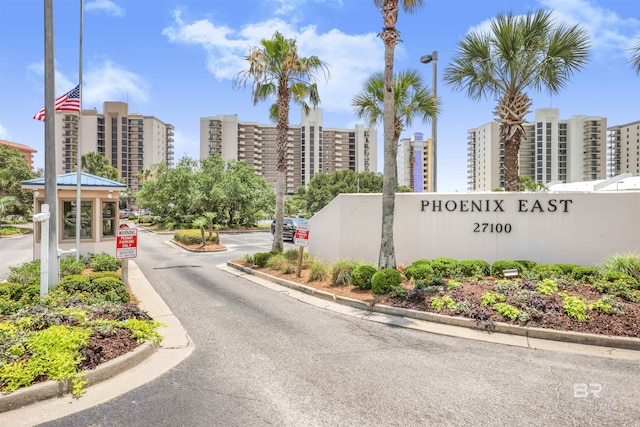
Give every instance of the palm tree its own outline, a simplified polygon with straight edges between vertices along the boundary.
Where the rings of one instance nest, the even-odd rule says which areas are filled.
[[[514,16],[511,12],[507,15],[501,14],[491,22],[491,29],[487,32],[475,31],[468,34],[459,43],[458,49],[449,67],[445,69],[444,82],[457,90],[465,90],[470,98],[477,100],[491,96],[498,97],[498,104],[494,112],[501,126],[500,135],[504,145],[504,182],[506,191],[518,191],[518,155],[521,139],[524,134],[523,122],[532,102],[525,90],[545,90],[550,94],[557,94],[573,74],[586,64],[590,44],[587,32],[578,25],[570,27],[562,23],[554,23],[551,11],[536,11],[523,16]]]
[[[398,140],[394,139],[395,131],[395,115],[393,85],[394,68],[394,55],[395,45],[400,42],[399,37],[400,33],[396,28],[400,3],[405,13],[412,13],[424,4],[422,0],[374,0],[375,5],[381,9],[384,25],[383,30],[379,35],[383,41],[385,48],[384,88],[383,94],[384,104],[383,124],[384,152],[382,218],[382,229],[379,268],[395,268],[395,255],[393,237],[393,229],[395,202],[395,193],[397,189],[397,160],[395,154]]]
[[[640,36],[637,40],[635,45],[630,49],[631,53],[631,57],[630,60],[633,67],[638,74],[640,74]]]
[[[17,197],[7,195],[0,197],[0,225],[5,216],[10,210],[13,207],[18,207],[21,205]]]
[[[206,212],[205,211],[204,216],[207,220],[208,232],[208,238],[211,242],[212,241],[217,244],[219,243],[219,238],[217,235],[216,238],[214,242],[213,236],[213,234],[214,222],[217,216],[217,212]]]
[[[416,118],[428,123],[438,113],[438,101],[434,97],[431,91],[425,87],[421,76],[415,69],[399,73],[393,80],[392,88],[394,97],[392,115],[393,119],[392,126],[393,132],[391,136],[394,142],[388,151],[385,143],[385,172],[383,182],[383,213],[382,236],[378,268],[396,268],[393,238],[393,210],[395,202],[395,194],[397,190],[397,171],[394,166],[393,172],[386,173],[387,157],[393,158],[393,164],[397,165],[397,145],[402,131],[411,126]],[[354,98],[352,102],[356,115],[367,120],[371,126],[378,122],[383,118],[386,122],[387,108],[385,101],[386,87],[384,74],[379,72],[374,74],[364,83],[364,87]],[[391,202],[390,218],[385,216],[384,208]],[[391,200],[385,200],[387,191],[391,192]]]
[[[260,101],[276,95],[276,103],[270,107],[270,118],[277,122],[277,139],[276,143],[277,161],[276,206],[276,226],[272,250],[282,252],[283,248],[283,232],[285,193],[285,184],[287,167],[285,159],[286,154],[287,136],[289,125],[289,107],[291,99],[300,105],[306,114],[310,111],[307,98],[315,108],[320,102],[316,81],[317,71],[322,71],[328,79],[327,65],[316,56],[299,57],[295,39],[287,39],[277,30],[271,39],[261,39],[261,47],[255,46],[251,48],[249,53],[245,58],[249,64],[249,68],[239,73],[234,79],[234,85],[246,87],[247,83],[251,81],[254,100],[254,105]]]
[[[203,217],[198,217],[192,221],[192,225],[197,228],[200,229],[201,235],[201,237],[202,247],[206,246],[205,226],[206,226],[208,222],[207,218]]]

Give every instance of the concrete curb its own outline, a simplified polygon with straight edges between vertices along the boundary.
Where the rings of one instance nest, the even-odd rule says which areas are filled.
[[[164,340],[157,346],[148,342],[142,344],[132,351],[117,358],[99,365],[94,370],[85,371],[87,383],[85,389],[89,395],[91,386],[99,387],[122,374],[132,372],[145,365],[147,370],[151,369],[153,373],[135,381],[124,380],[128,384],[112,388],[125,392],[127,387],[134,388],[142,383],[150,381],[188,357],[192,353],[194,346],[182,325],[145,277],[135,262],[128,260],[128,282],[139,303],[139,307],[164,325],[157,329]],[[25,406],[51,399],[52,404],[59,403],[62,397],[70,399],[70,381],[46,381],[0,396],[0,413],[15,411],[12,415],[6,417],[25,420],[25,416],[21,412],[30,409]],[[83,395],[79,400],[85,404],[88,399]],[[102,393],[102,397],[115,391],[111,390]]]
[[[228,266],[248,274],[253,275],[291,289],[354,308],[371,312],[411,319],[415,319],[443,325],[524,337],[526,340],[535,339],[585,345],[637,351],[640,351],[640,339],[635,338],[606,336],[566,331],[561,331],[531,327],[523,327],[497,322],[492,326],[476,322],[472,319],[448,316],[439,314],[395,307],[378,304],[374,305],[364,301],[354,300],[280,278],[228,261]]]

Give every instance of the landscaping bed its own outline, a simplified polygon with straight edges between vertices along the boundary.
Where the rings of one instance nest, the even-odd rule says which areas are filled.
[[[600,268],[579,266],[570,264],[542,265],[524,261],[517,265],[512,261],[505,261],[494,268],[478,260],[461,262],[449,259],[419,260],[409,266],[398,266],[399,284],[388,288],[386,292],[376,293],[371,284],[372,275],[363,281],[361,272],[364,268],[371,274],[377,272],[374,266],[363,268],[364,263],[356,261],[341,261],[331,264],[305,258],[299,279],[295,274],[297,249],[283,254],[255,254],[233,262],[279,277],[334,294],[371,303],[472,319],[490,329],[497,322],[514,325],[612,336],[640,338],[640,293],[637,279],[631,275],[618,271],[626,266],[640,266],[638,255],[624,255],[625,262],[619,263],[620,257],[612,257],[612,261],[603,264]],[[518,277],[505,278],[502,273],[504,265],[518,269]],[[420,264],[429,266],[416,268]]]
[[[61,280],[45,297],[40,297],[40,261],[36,260],[17,267],[10,267],[11,272],[7,282],[0,283],[0,392],[7,393],[32,384],[49,380],[71,382],[71,392],[78,397],[83,391],[85,371],[132,351],[143,342],[160,343],[161,337],[156,329],[161,325],[139,308],[121,277],[120,261],[107,254],[92,254],[87,259],[70,257],[61,259]]]

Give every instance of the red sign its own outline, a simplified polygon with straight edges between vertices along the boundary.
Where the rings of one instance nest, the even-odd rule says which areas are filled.
[[[308,226],[306,225],[300,225],[298,226],[297,226],[294,238],[294,244],[300,246],[308,246],[309,230]]]
[[[121,227],[116,230],[116,259],[131,258],[135,258],[137,255],[137,229],[133,228],[125,228]]]

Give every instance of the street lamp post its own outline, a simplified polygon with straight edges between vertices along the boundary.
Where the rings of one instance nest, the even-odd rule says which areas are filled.
[[[437,192],[437,115],[432,116],[432,157],[431,184],[433,192]],[[425,55],[420,58],[420,62],[424,64],[433,63],[433,96],[436,101],[437,106],[437,69],[438,51],[433,51],[431,55]]]

